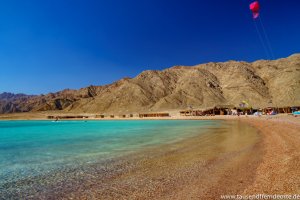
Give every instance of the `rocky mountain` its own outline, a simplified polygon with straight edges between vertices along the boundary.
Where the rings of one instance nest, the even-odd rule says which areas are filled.
[[[121,113],[185,109],[190,105],[196,108],[200,108],[209,107],[217,105],[238,105],[241,101],[246,100],[251,105],[255,107],[261,107],[270,106],[269,101],[274,106],[287,106],[300,105],[300,54],[295,54],[290,57],[271,61],[267,60],[260,60],[252,63],[244,62],[231,61],[220,63],[210,63],[193,66],[175,66],[161,71],[153,70],[148,70],[143,72],[134,78],[125,78],[111,84],[102,86],[91,86],[77,90],[64,90],[59,92],[36,96],[29,96],[21,94],[14,95],[9,93],[0,94],[0,113],[40,111],[59,110],[74,112],[101,113]]]
[[[3,93],[1,93],[0,96],[0,100],[6,101],[10,101],[17,100],[17,99],[30,97],[30,95],[22,94],[16,94],[5,92]]]

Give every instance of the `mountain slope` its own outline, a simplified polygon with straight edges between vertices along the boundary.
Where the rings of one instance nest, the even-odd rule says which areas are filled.
[[[77,90],[65,90],[55,93],[37,96],[16,96],[13,98],[8,98],[9,95],[0,95],[0,113],[58,110],[75,112],[104,113],[121,113],[178,109],[184,109],[191,105],[194,107],[206,107],[224,104],[238,105],[241,101],[246,100],[253,106],[258,107],[269,106],[268,102],[272,101],[273,106],[285,106],[300,105],[300,54],[296,54],[287,58],[271,61],[262,60],[251,63],[244,62],[230,61],[222,63],[210,63],[198,65],[190,67],[182,66],[177,66],[160,71],[146,70],[133,79],[125,78],[111,84],[102,86],[91,86]]]

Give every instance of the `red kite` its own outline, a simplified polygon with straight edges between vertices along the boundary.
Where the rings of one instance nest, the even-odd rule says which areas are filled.
[[[251,3],[249,7],[250,7],[250,11],[251,10],[253,14],[253,18],[255,19],[259,17],[260,5],[258,1],[254,1],[256,2]]]

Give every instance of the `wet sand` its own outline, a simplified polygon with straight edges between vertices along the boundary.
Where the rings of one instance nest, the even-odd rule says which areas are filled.
[[[220,199],[220,195],[235,194],[251,195],[256,194],[300,194],[300,118],[294,118],[290,116],[284,117],[263,117],[259,118],[253,117],[227,118],[223,127],[211,130],[204,134],[175,143],[147,149],[132,155],[107,162],[85,165],[80,168],[69,168],[43,176],[4,185],[7,189],[3,197],[10,197],[14,199],[22,198],[31,199]],[[19,184],[18,190],[13,189]]]

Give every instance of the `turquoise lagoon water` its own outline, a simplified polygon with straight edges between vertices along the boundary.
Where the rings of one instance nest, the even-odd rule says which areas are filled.
[[[90,163],[108,160],[133,152],[158,145],[173,142],[202,133],[211,127],[215,127],[220,125],[220,121],[183,121],[185,120],[171,121],[166,120],[148,121],[61,121],[57,122],[47,121],[0,121],[0,185],[17,180],[47,173],[61,168],[72,167],[86,163]]]

